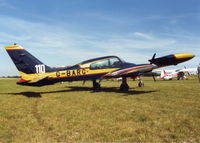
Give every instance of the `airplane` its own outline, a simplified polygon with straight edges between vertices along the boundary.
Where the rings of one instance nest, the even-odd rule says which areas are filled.
[[[177,78],[179,73],[177,72],[168,73],[164,70],[162,71],[161,72],[160,79],[165,80],[172,80],[173,78]],[[186,78],[184,75],[184,73],[183,75],[181,71],[181,75],[185,78]]]
[[[182,79],[187,79],[187,76],[191,74],[192,73],[197,73],[197,68],[186,68],[186,67],[183,69],[171,70],[167,70],[155,71],[157,72],[161,72],[160,79],[165,80],[172,80],[173,78],[177,78],[177,80]]]
[[[98,80],[106,79],[111,78],[117,78],[122,77],[122,82],[120,86],[120,90],[124,91],[128,91],[129,87],[127,83],[127,78],[137,76],[150,71],[157,68],[172,65],[176,65],[183,62],[187,61],[196,56],[190,53],[183,53],[173,54],[165,56],[159,58],[155,58],[156,54],[153,55],[152,59],[150,59],[148,64],[136,64],[123,61],[119,57],[115,56],[110,56],[100,57],[84,61],[72,66],[65,67],[61,67],[53,68],[46,65],[42,62],[32,55],[22,47],[16,44],[4,47],[14,63],[19,72],[21,76],[20,80],[16,83],[19,85],[30,86],[42,86],[47,85],[54,84],[58,82],[69,81],[84,81],[88,80],[93,81],[93,90],[100,90],[101,86],[97,81]]]

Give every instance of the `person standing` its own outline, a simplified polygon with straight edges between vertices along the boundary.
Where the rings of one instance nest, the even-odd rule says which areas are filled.
[[[197,71],[199,82],[200,84],[200,63],[197,69]]]

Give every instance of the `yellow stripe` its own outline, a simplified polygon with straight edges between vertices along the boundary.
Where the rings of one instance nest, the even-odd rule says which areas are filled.
[[[189,53],[181,53],[177,54],[175,54],[173,55],[177,58],[175,59],[183,59],[188,58],[192,58],[196,55]]]
[[[10,46],[5,46],[4,48],[7,50],[16,50],[25,49],[18,45],[12,45]]]
[[[119,68],[111,68],[107,69],[99,69],[95,70],[85,69],[84,74],[82,72],[83,69],[66,70],[64,71],[52,72],[46,73],[32,74],[28,74],[21,72],[20,71],[20,75],[22,76],[22,79],[32,82],[33,82],[37,81],[46,77],[51,78],[56,78],[60,77],[58,78],[72,77],[85,76],[95,74],[107,73],[118,69]],[[57,76],[57,73],[59,72],[59,76]],[[70,74],[69,76],[67,73],[68,71]],[[78,70],[79,70],[79,73],[81,74],[78,74]]]
[[[101,69],[91,70],[88,68],[84,69],[76,69],[72,70],[58,71],[57,74],[59,71],[59,78],[72,77],[85,76],[93,74],[98,74],[111,72],[118,69],[118,68]],[[56,78],[57,76],[56,72],[52,72],[51,74],[43,73],[40,75],[44,76],[48,76],[50,78]],[[81,70],[84,70],[84,73],[82,73],[83,71]],[[79,75],[78,73],[79,70]],[[69,73],[71,74],[68,74]]]
[[[110,68],[106,69],[102,69],[90,70],[89,68],[87,74],[98,74],[102,73],[111,72],[120,68]]]
[[[43,73],[37,74],[28,74],[21,72],[20,73],[21,77],[22,75],[22,79],[29,81],[33,81],[41,79],[45,77],[49,77],[53,75],[53,76],[56,75],[56,72]]]

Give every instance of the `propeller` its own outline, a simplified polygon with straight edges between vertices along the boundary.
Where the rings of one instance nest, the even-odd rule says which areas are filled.
[[[151,65],[154,61],[156,54],[155,52],[151,60],[149,60],[150,62]]]
[[[155,57],[156,57],[156,53],[153,54],[155,55],[153,55],[151,60],[149,60],[150,64],[154,63]],[[155,76],[153,72],[152,73],[151,71],[154,82],[156,82]]]

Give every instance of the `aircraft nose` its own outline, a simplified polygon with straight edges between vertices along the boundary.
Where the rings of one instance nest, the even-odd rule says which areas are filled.
[[[193,58],[194,56],[195,58],[195,55],[191,53],[177,53],[179,54],[174,54],[174,56],[175,56],[177,60],[188,60]]]
[[[189,60],[193,58],[194,56],[195,58],[195,55],[191,53],[179,53],[177,54],[173,54],[165,56],[158,58],[153,58],[150,60],[149,61],[154,64],[160,67],[165,66],[173,65],[177,65],[178,64]]]

